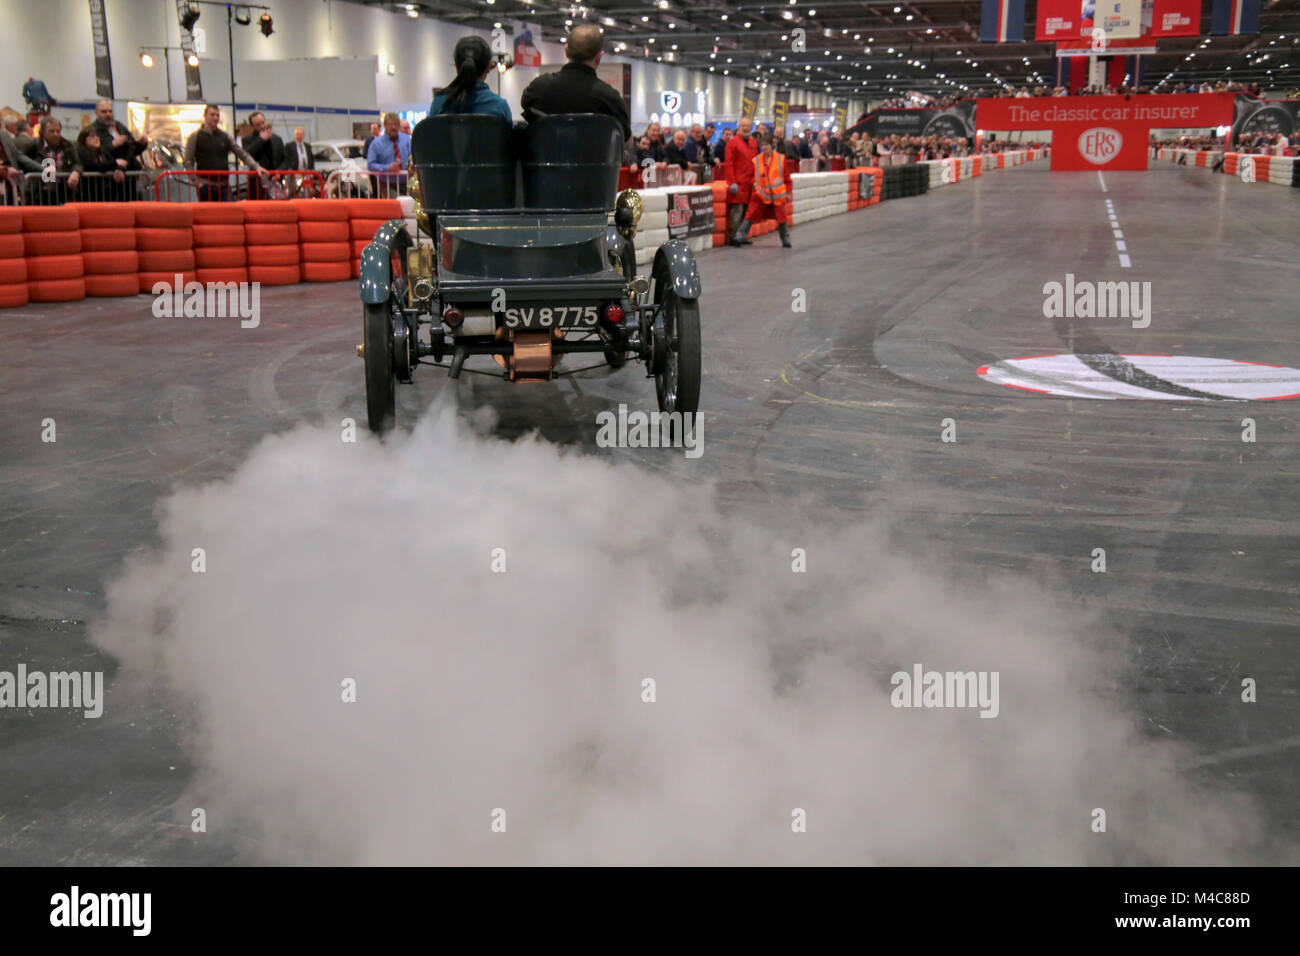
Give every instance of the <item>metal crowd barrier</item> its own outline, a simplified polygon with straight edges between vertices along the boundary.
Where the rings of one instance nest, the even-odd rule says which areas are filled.
[[[154,184],[154,199],[161,201],[190,202],[230,202],[248,199],[318,198],[324,196],[325,182],[317,172],[308,170],[270,170],[259,172],[252,170],[166,170],[159,173]]]
[[[12,179],[0,179],[0,205],[61,205],[67,202],[125,202],[147,198],[150,173],[144,170],[122,171],[111,173],[79,173],[76,186],[69,185],[73,172],[55,172],[51,170],[39,173],[21,173],[21,186]]]

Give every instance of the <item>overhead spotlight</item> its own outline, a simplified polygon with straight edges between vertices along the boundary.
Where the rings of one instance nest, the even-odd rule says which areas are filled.
[[[389,76],[395,75],[396,71],[395,63],[389,62],[387,65],[387,72]]]
[[[263,13],[259,19],[259,24],[261,31],[265,37],[270,37],[273,32],[273,21],[270,13]]]
[[[154,60],[150,53],[143,51],[140,54],[140,63],[146,68],[152,68],[154,65]]]
[[[234,21],[240,25],[245,26],[250,25],[252,20],[251,9],[245,5],[241,7],[236,7],[234,13]],[[415,8],[408,3],[407,8],[408,12]]]
[[[198,56],[193,53],[187,54],[186,61],[187,65],[193,68],[197,68],[200,62]]]
[[[194,25],[200,17],[200,11],[194,7],[187,5],[185,11],[180,18],[180,26],[187,31],[192,32]]]

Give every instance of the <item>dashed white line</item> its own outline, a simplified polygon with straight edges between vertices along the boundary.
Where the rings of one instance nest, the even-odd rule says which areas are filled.
[[[1121,268],[1131,268],[1131,260],[1127,252],[1127,244],[1111,199],[1105,198],[1108,219],[1112,230]],[[1102,173],[1098,169],[1098,177],[1103,192],[1108,192]]]

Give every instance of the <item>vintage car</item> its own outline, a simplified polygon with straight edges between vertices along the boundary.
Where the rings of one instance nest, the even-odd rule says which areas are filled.
[[[412,131],[412,185],[420,236],[414,239],[401,219],[385,223],[362,253],[360,272],[364,339],[357,352],[364,358],[368,420],[371,430],[382,433],[395,424],[395,382],[410,383],[417,365],[437,365],[457,379],[463,371],[497,375],[511,382],[539,382],[605,365],[620,367],[630,356],[643,363],[654,383],[660,412],[697,413],[700,383],[700,278],[694,258],[684,241],[670,239],[656,251],[648,276],[636,275],[634,240],[642,198],[633,190],[616,191],[624,138],[612,117],[592,114],[549,115],[513,127],[496,117],[461,113],[425,118]],[[571,370],[557,370],[564,355],[587,352],[603,361]],[[496,368],[467,368],[467,360],[489,356]]]

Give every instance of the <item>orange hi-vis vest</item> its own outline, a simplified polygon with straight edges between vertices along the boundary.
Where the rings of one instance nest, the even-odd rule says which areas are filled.
[[[784,154],[773,151],[769,162],[765,163],[761,153],[754,159],[755,169],[755,177],[754,188],[764,203],[773,204],[785,203],[787,196],[787,188],[784,177]]]

